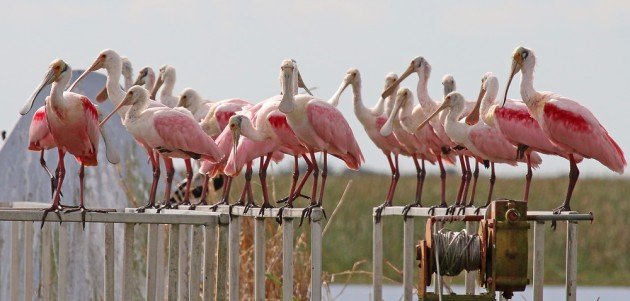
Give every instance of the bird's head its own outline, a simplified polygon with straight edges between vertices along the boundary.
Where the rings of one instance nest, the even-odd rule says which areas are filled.
[[[124,106],[137,104],[144,103],[148,103],[149,99],[149,92],[145,88],[136,85],[131,87],[127,92],[123,100],[117,105],[115,109],[100,122],[99,127],[102,127],[118,110]]]
[[[424,57],[418,56],[411,61],[407,68],[393,84],[382,93],[382,97],[385,98],[391,94],[395,93],[396,89],[395,86],[400,84],[403,80],[413,73],[415,72],[420,76],[428,76],[429,73],[430,75],[431,67]]]
[[[195,104],[199,102],[201,97],[200,96],[194,89],[190,88],[185,88],[182,92],[179,97],[179,100],[177,106],[179,107],[190,108]]]
[[[446,74],[442,79],[442,83],[444,91],[444,95],[447,95],[452,92],[456,90],[456,84],[453,75],[449,74]]]
[[[162,85],[165,81],[169,81],[174,82],[176,79],[176,73],[175,68],[169,65],[163,65],[159,70],[159,74],[158,74],[156,83],[151,92],[150,98],[155,99],[157,92]]]
[[[106,49],[101,51],[90,67],[83,72],[72,85],[69,90],[72,91],[77,84],[88,74],[94,71],[104,68],[108,70],[112,68],[121,72],[123,63],[121,58],[114,50]]]
[[[122,75],[126,78],[132,78],[133,74],[133,68],[130,60],[126,57],[122,57],[121,59],[122,63]]]
[[[35,100],[43,88],[53,83],[58,81],[63,78],[68,80],[71,75],[72,71],[69,65],[61,59],[54,59],[49,66],[48,70],[43,79],[34,92],[20,111],[20,115],[26,115],[31,109]]]
[[[284,113],[291,113],[295,109],[293,93],[294,89],[294,85],[296,65],[294,61],[290,59],[284,59],[281,64],[281,72],[280,79],[282,90],[282,98],[281,102],[279,106],[279,110]]]
[[[512,61],[511,70],[506,87],[504,96],[503,105],[504,105],[507,98],[507,94],[511,83],[514,76],[525,67],[528,68],[532,68],[535,63],[535,57],[533,53],[530,49],[520,46],[513,51],[512,57]]]

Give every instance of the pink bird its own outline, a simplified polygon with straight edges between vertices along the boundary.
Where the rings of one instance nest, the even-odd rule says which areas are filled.
[[[119,110],[125,106],[132,106],[127,111],[123,124],[136,140],[158,151],[164,158],[201,159],[217,163],[225,156],[211,138],[205,134],[190,112],[182,108],[150,107],[151,101],[147,90],[139,86],[134,86],[128,92],[120,104],[101,122],[101,126]],[[190,184],[192,180],[192,167],[190,161],[185,159],[188,183],[183,203],[189,202],[190,194]]]
[[[425,113],[433,112],[439,107],[439,103],[433,100],[428,93],[428,82],[432,68],[428,62],[424,57],[420,56],[413,59],[407,68],[395,82],[381,94],[383,98],[396,92],[396,86],[400,84],[403,80],[413,73],[418,74],[417,95],[421,108]],[[441,143],[440,148],[442,152],[442,156],[447,155],[454,149],[459,156],[462,169],[462,176],[456,202],[460,202],[466,198],[468,184],[471,178],[470,170],[467,166],[465,157],[471,154],[462,149],[446,135],[442,118],[439,120],[431,120],[430,124]],[[440,165],[442,198],[439,207],[446,207],[445,193],[446,181],[446,172],[443,165]],[[445,89],[454,88],[454,82],[452,86],[445,85]]]
[[[263,101],[261,107],[253,114],[235,115],[230,118],[229,127],[233,135],[233,142],[234,146],[225,168],[225,173],[229,176],[235,176],[246,163],[250,168],[253,159],[265,157],[263,162],[261,158],[260,174],[263,196],[263,203],[259,214],[264,214],[264,208],[272,208],[269,199],[266,181],[266,171],[274,152],[280,152],[294,156],[294,175],[286,205],[285,207],[292,208],[298,173],[298,157],[308,153],[307,149],[302,145],[287,122],[285,114],[278,110],[282,96],[278,95]],[[304,156],[306,161],[309,166],[311,162]],[[240,139],[241,135],[248,139]],[[281,212],[279,218],[281,222]]]
[[[107,80],[105,88],[107,92],[103,100],[110,99],[116,107],[124,100],[126,92],[120,87],[119,83],[121,75],[125,69],[122,58],[114,51],[110,49],[101,51],[90,67],[82,74],[77,79],[70,88],[70,92],[88,73],[104,68],[107,72]],[[155,207],[155,200],[158,183],[161,171],[159,161],[160,156],[148,145],[137,139],[136,140],[146,150],[152,165],[153,175],[152,184],[149,193],[149,199],[146,205],[138,208],[138,212],[142,212],[147,208]],[[166,204],[170,198],[171,185],[174,174],[172,159],[167,157],[162,157],[166,168],[166,181],[167,183],[164,194],[164,204]],[[153,71],[149,68],[143,68],[140,73],[134,84],[145,84],[145,86],[153,86]],[[126,113],[130,106],[123,106],[118,112],[124,123]],[[155,101],[151,101],[149,107],[166,108],[160,103]],[[187,162],[187,167],[191,162]]]
[[[522,159],[524,155],[527,163],[526,185],[525,186],[524,201],[528,201],[532,175],[531,154],[534,151],[541,153],[560,156],[568,158],[568,155],[563,152],[560,148],[551,143],[537,121],[531,116],[525,104],[521,101],[511,100],[507,100],[504,106],[494,103],[498,93],[499,85],[497,77],[493,73],[487,72],[482,79],[481,92],[484,96],[477,103],[473,112],[469,114],[466,120],[467,124],[473,124],[477,123],[480,114],[483,122],[490,126],[496,127],[503,135],[510,142],[517,147],[517,152],[516,157]],[[575,158],[577,162],[581,161],[582,157],[576,155]]]
[[[367,108],[363,103],[361,96],[361,76],[359,70],[355,69],[349,69],[346,73],[341,87],[332,99],[331,104],[336,105],[341,94],[348,86],[352,86],[354,97],[354,111],[357,118],[361,123],[368,136],[372,141],[383,153],[387,158],[392,175],[390,184],[384,202],[377,211],[377,220],[380,220],[380,216],[382,209],[393,204],[393,199],[398,180],[400,176],[399,172],[398,155],[412,156],[407,147],[403,145],[391,131],[386,135],[381,135],[379,132],[386,123],[388,116],[383,114],[383,109],[385,102],[387,102],[389,113],[395,100],[395,96],[393,95],[385,100],[381,98],[374,108]],[[385,88],[388,88],[398,77],[394,73],[389,73],[385,78]],[[414,160],[417,166],[417,160]]]
[[[52,84],[50,95],[45,102],[45,108],[48,126],[59,153],[57,185],[53,199],[52,206],[44,211],[44,215],[42,219],[42,227],[48,212],[55,212],[58,216],[61,209],[60,202],[60,193],[65,175],[64,157],[67,151],[74,156],[80,165],[79,175],[80,183],[80,207],[67,211],[82,211],[83,223],[85,227],[85,212],[105,212],[100,210],[86,209],[84,205],[84,166],[94,166],[98,164],[97,157],[99,140],[98,113],[96,106],[85,96],[78,94],[64,91],[71,77],[71,68],[63,60],[57,59],[52,62],[44,79],[23,108],[20,113],[25,116],[32,107],[34,100],[45,86]]]
[[[441,106],[424,121],[420,124],[419,128],[421,128],[443,110],[448,109],[448,112],[445,125],[445,131],[453,141],[465,147],[477,157],[490,162],[491,172],[490,185],[488,198],[486,203],[483,207],[487,206],[491,202],[495,177],[494,166],[495,163],[503,163],[515,166],[517,164],[516,155],[516,148],[508,141],[503,136],[495,127],[489,126],[482,122],[479,122],[471,126],[460,120],[460,117],[465,105],[463,96],[457,92],[451,92],[446,97]],[[537,153],[531,153],[531,163],[535,168],[543,161]],[[458,205],[466,205],[462,203]]]
[[[45,106],[41,106],[34,114],[29,129],[29,144],[28,149],[32,151],[40,151],[40,163],[50,178],[51,184],[51,193],[54,197],[54,192],[56,188],[57,179],[55,175],[53,175],[47,166],[44,157],[44,151],[57,147],[48,127],[48,122],[46,116]]]
[[[310,217],[310,213],[313,208],[322,206],[324,189],[327,176],[327,158],[329,153],[345,162],[347,167],[357,171],[364,159],[360,149],[354,137],[352,130],[339,110],[327,102],[309,95],[301,94],[294,96],[292,92],[294,88],[294,75],[295,63],[290,60],[284,60],[281,67],[283,75],[281,79],[283,90],[283,97],[279,106],[279,110],[286,115],[287,122],[302,144],[308,149],[313,168],[314,179],[312,189],[310,206],[304,211],[303,216]],[[315,152],[323,151],[323,163],[321,188],[317,199],[317,189],[319,170],[315,156]]]
[[[225,127],[229,121],[229,118],[245,108],[252,107],[249,102],[243,101],[244,105],[229,104],[221,105],[222,109],[218,114],[213,114],[209,112],[200,125],[204,132],[212,138],[213,138],[223,153],[226,154],[220,162],[214,163],[202,160],[199,172],[205,175],[202,191],[199,203],[191,205],[191,209],[195,209],[197,205],[206,205],[206,198],[208,190],[209,179],[224,174],[223,171],[228,158],[227,154],[231,153],[233,146],[233,141],[230,129]],[[210,208],[215,212],[219,205],[225,205],[229,204],[229,194],[231,186],[232,177],[226,176],[221,199]],[[249,184],[247,181],[239,202],[243,201],[251,191],[246,191]]]
[[[533,76],[536,58],[532,50],[523,47],[519,47],[513,52],[511,72],[509,77],[503,102],[506,102],[508,89],[515,74],[521,71],[522,75],[520,91],[523,101],[527,106],[531,115],[539,124],[544,132],[553,144],[560,148],[568,156],[570,163],[569,184],[565,200],[562,205],[554,209],[554,213],[570,210],[570,201],[574,188],[579,176],[579,170],[577,166],[576,154],[586,158],[592,158],[598,161],[613,171],[622,174],[627,163],[622,150],[596,118],[589,110],[575,101],[551,92],[540,92],[535,90],[533,86]]]

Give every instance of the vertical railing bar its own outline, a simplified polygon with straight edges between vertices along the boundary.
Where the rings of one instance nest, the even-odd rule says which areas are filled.
[[[433,276],[434,289],[434,293],[438,293],[440,289],[440,285],[439,287],[438,283],[439,282],[443,283],[442,279],[438,279],[438,277],[442,277],[443,276],[439,276],[438,273],[434,273]],[[438,231],[443,228],[443,223],[438,221],[439,222],[435,222],[435,227]],[[433,231],[432,228],[431,231]]]
[[[108,223],[104,225],[104,252],[105,250],[104,259],[104,293],[105,301],[115,301],[115,279],[114,275],[115,259],[115,248],[114,227],[114,223]]]
[[[373,301],[382,301],[382,288],[383,266],[383,239],[382,235],[383,227],[382,221],[377,221],[376,215],[373,218]]]
[[[24,300],[32,300],[34,290],[33,289],[33,226],[33,222],[28,221],[23,223],[24,235]]]
[[[69,223],[60,223],[59,227],[59,231],[58,256],[59,256],[57,268],[58,270],[58,283],[57,296],[58,300],[63,301],[67,301],[67,291],[68,277],[67,273],[68,267],[68,239]]]
[[[254,223],[254,300],[259,301],[265,301],[265,237],[264,218],[255,218]]]
[[[240,300],[239,292],[240,288],[239,280],[240,260],[240,232],[241,224],[240,217],[237,216],[233,216],[229,224],[229,293],[229,301],[236,301]]]
[[[576,296],[577,284],[577,244],[578,226],[577,222],[567,221],[566,259],[566,301],[574,301],[578,298]]]
[[[311,217],[311,287],[311,301],[318,301],[322,299],[322,278],[322,231],[321,220],[323,217],[322,209],[316,208],[312,210]]]
[[[229,274],[228,276],[229,264],[229,231],[230,217],[226,214],[221,214],[219,222],[218,245],[217,266],[217,285],[216,283],[217,300],[228,300],[228,282]]]
[[[15,275],[12,277],[10,277],[10,284],[11,300],[16,301],[18,300],[19,292],[19,277],[20,273],[19,258],[20,258],[19,251],[20,246],[19,235],[20,225],[24,222],[17,222],[13,221],[15,222],[11,222],[11,275]]]
[[[283,257],[282,280],[282,291],[283,289],[282,298],[283,301],[293,301],[293,257],[294,235],[294,224],[292,218],[283,218],[283,238],[282,236],[283,243]]]
[[[179,300],[189,300],[189,271],[190,273],[189,265],[190,235],[191,225],[180,225],[179,240],[180,240],[179,244],[178,257],[179,261],[178,282],[178,294]]]
[[[130,223],[124,225],[123,252],[123,258],[121,284],[121,300],[132,300],[133,284],[134,278],[132,274],[133,272],[133,252],[134,236],[135,224]]]
[[[214,222],[205,227],[204,250],[204,265],[203,300],[206,301],[214,301],[216,296],[217,266],[217,253],[218,227],[217,218],[212,218]]]
[[[476,271],[470,271],[472,272],[465,271],[465,291],[467,295],[474,295],[475,293],[475,281],[477,273]],[[471,235],[477,232],[477,223],[468,221],[464,224],[466,225],[466,230],[468,235]]]
[[[157,237],[157,247],[155,251],[156,252],[157,260],[156,264],[157,268],[155,279],[156,286],[155,299],[160,301],[164,300],[165,289],[167,286],[165,282],[165,276],[168,270],[168,266],[167,251],[169,243],[168,233],[166,225],[157,224],[157,229],[158,232]]]
[[[413,296],[413,289],[414,285],[413,281],[415,257],[414,255],[415,251],[414,240],[414,217],[409,217],[404,221],[403,238],[403,279],[404,299],[402,300],[408,301],[412,300]]]
[[[200,288],[202,273],[201,275],[202,265],[202,259],[204,259],[203,252],[203,226],[199,225],[194,225],[196,226],[192,226],[192,241],[190,255],[189,294],[189,300],[193,301],[197,301],[201,299]]]
[[[45,224],[42,230],[41,237],[41,272],[40,274],[41,300],[46,301],[51,300],[51,266],[51,254],[52,250],[51,237],[52,233],[50,224]]]
[[[169,301],[173,300],[177,300],[178,296],[178,272],[179,268],[178,266],[179,242],[179,238],[180,224],[170,224],[169,238],[168,267],[169,267],[168,274],[168,288],[167,295]]]
[[[157,263],[158,236],[159,224],[148,224],[147,245],[147,252],[146,281],[146,295],[147,301],[156,301],[156,285]]]
[[[535,221],[534,224],[533,238],[534,242],[533,261],[533,301],[543,301],[544,272],[544,257],[545,237],[545,233],[544,228],[546,223],[542,221]]]

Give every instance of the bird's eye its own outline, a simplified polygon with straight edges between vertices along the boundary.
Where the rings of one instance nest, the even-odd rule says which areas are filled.
[[[528,54],[528,52],[524,51],[522,54],[522,57],[523,59],[527,58]]]

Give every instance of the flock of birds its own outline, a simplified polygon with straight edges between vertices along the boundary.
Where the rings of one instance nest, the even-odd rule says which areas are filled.
[[[571,195],[579,175],[577,164],[584,158],[593,158],[617,173],[623,173],[626,162],[623,152],[591,112],[577,102],[554,93],[536,91],[532,85],[536,58],[532,50],[519,46],[513,53],[511,71],[503,99],[497,101],[499,86],[498,78],[491,71],[483,75],[477,101],[468,101],[457,91],[453,77],[447,74],[443,79],[444,97],[441,103],[430,98],[427,86],[432,67],[424,57],[415,57],[400,77],[393,73],[386,74],[383,94],[374,107],[368,108],[362,103],[360,71],[348,69],[341,85],[330,100],[323,100],[313,96],[304,83],[294,60],[283,60],[280,70],[281,93],[254,104],[237,98],[215,101],[204,100],[194,89],[186,88],[179,97],[172,95],[177,73],[171,65],[162,66],[157,74],[149,67],[142,68],[134,82],[130,61],[111,50],[103,50],[88,69],[66,90],[71,77],[70,65],[59,59],[53,61],[45,77],[20,113],[24,115],[30,111],[37,96],[45,86],[52,85],[50,95],[34,115],[29,134],[29,150],[41,152],[41,163],[50,177],[53,194],[51,207],[45,210],[42,223],[49,212],[72,211],[99,211],[84,207],[83,190],[84,167],[97,165],[99,136],[103,135],[108,160],[113,163],[119,162],[118,154],[109,148],[103,125],[117,113],[126,129],[146,151],[153,168],[153,179],[147,204],[137,210],[141,212],[148,208],[175,208],[179,205],[206,205],[209,179],[220,175],[226,178],[221,200],[211,208],[227,203],[232,179],[245,169],[245,184],[238,201],[229,206],[245,206],[245,210],[255,206],[251,184],[253,162],[258,158],[263,201],[260,212],[272,207],[267,189],[266,171],[271,161],[278,162],[286,155],[294,156],[294,170],[289,192],[278,215],[280,222],[283,208],[291,208],[297,197],[311,198],[302,215],[308,218],[313,208],[322,207],[327,174],[328,154],[341,159],[349,169],[358,170],[364,160],[361,150],[346,119],[336,107],[345,89],[351,85],[354,97],[354,112],[369,137],[387,158],[392,175],[385,201],[377,210],[377,221],[384,207],[392,205],[399,174],[399,155],[411,157],[417,170],[417,185],[415,201],[405,207],[405,216],[411,207],[421,207],[426,162],[439,165],[441,182],[441,202],[434,207],[448,207],[451,213],[473,205],[480,163],[491,169],[490,187],[485,206],[491,201],[495,176],[494,163],[516,165],[518,161],[528,164],[523,200],[528,201],[532,170],[543,162],[538,153],[561,156],[570,162],[569,184],[565,200],[554,212],[570,210]],[[105,118],[87,97],[71,91],[87,74],[104,68],[107,73],[106,87],[95,99],[100,102],[109,99],[117,107]],[[68,151],[80,164],[80,203],[78,207],[64,206],[59,202],[65,173],[64,156]],[[178,203],[169,202],[174,171],[172,158],[184,159],[187,173],[187,182],[183,199]],[[448,206],[445,195],[446,175],[444,164],[457,164],[461,165],[462,175],[455,204]],[[199,160],[199,172],[205,176],[200,202],[191,204],[190,195],[193,173],[191,160]],[[160,157],[166,169],[166,187],[162,204],[156,204],[156,192],[160,174]],[[60,155],[54,176],[45,163],[42,152],[56,147]],[[414,106],[413,92],[398,85],[414,72],[418,75],[417,94],[419,103]],[[507,99],[507,92],[513,77],[521,73],[521,100]],[[313,181],[310,197],[302,195],[301,190],[312,174]],[[298,163],[300,158],[306,162],[307,171],[300,181]],[[315,153],[321,153],[321,171]],[[125,83],[124,88],[118,84],[122,75]],[[472,190],[468,201],[468,192],[472,179]],[[299,87],[308,92],[300,95]]]

